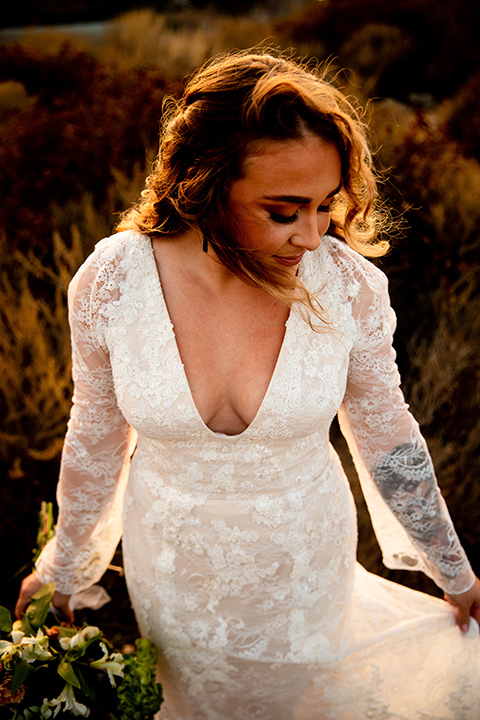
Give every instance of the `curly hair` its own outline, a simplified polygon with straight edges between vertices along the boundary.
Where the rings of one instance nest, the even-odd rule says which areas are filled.
[[[139,203],[124,214],[116,230],[135,229],[152,237],[179,234],[193,227],[199,229],[208,240],[221,262],[245,281],[256,284],[278,297],[292,300],[292,290],[298,293],[301,283],[264,266],[242,245],[227,213],[227,200],[231,183],[242,176],[243,164],[255,141],[303,139],[308,131],[335,145],[340,155],[342,190],[333,208],[328,232],[343,240],[363,255],[372,257],[384,255],[389,243],[377,238],[381,223],[376,206],[377,195],[376,181],[367,140],[366,128],[358,113],[348,99],[316,70],[285,57],[242,50],[217,57],[209,61],[190,78],[180,101],[171,100],[165,108],[159,152]],[[312,299],[303,288],[303,300],[312,308]]]

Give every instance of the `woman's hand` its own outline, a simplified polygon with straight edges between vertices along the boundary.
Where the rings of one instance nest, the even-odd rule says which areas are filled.
[[[477,578],[472,588],[464,593],[456,594],[445,594],[445,599],[456,608],[455,612],[456,616],[456,621],[462,631],[467,633],[469,626],[470,616],[474,618],[480,625],[480,580]]]
[[[29,604],[33,596],[43,585],[38,578],[35,571],[22,580],[19,597],[15,607],[15,614],[17,619],[21,620],[22,616]],[[59,616],[61,620],[71,625],[74,620],[74,613],[69,607],[68,603],[70,596],[55,592],[52,599],[52,603],[56,612]]]

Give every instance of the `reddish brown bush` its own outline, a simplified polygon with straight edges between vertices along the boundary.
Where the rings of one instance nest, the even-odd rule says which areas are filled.
[[[432,93],[437,99],[451,95],[480,63],[476,33],[477,24],[475,3],[468,0],[458,0],[454,4],[449,0],[437,0],[434,9],[430,0],[327,0],[320,3],[312,2],[311,6],[292,17],[276,24],[276,33],[281,42],[302,43],[302,48],[307,48],[309,43],[323,43],[327,55],[337,58],[340,65],[344,64],[341,49],[343,44],[366,25],[382,25],[399,28],[409,39],[402,55],[384,69],[377,94],[406,100],[413,93]],[[350,68],[356,70],[355,63],[350,55],[347,61]]]
[[[36,101],[12,112],[3,122],[2,133],[4,141],[0,147],[0,193],[3,199],[0,209],[0,223],[5,231],[8,244],[24,250],[28,247],[42,248],[49,243],[53,230],[52,203],[61,206],[87,192],[92,196],[97,207],[104,201],[113,180],[113,170],[130,173],[138,163],[144,164],[146,149],[157,145],[159,121],[165,94],[175,89],[174,84],[161,77],[153,66],[141,69],[118,71],[115,67],[103,65],[91,55],[81,52],[66,43],[58,55],[18,45],[0,49],[0,78],[20,81]]]
[[[444,128],[447,135],[458,143],[465,155],[474,157],[480,161],[480,70],[471,75],[467,81],[461,88],[451,102],[447,120]]]

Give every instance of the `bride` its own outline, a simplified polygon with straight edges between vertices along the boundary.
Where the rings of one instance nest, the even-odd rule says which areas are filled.
[[[60,510],[56,535],[45,548],[33,573],[23,581],[16,611],[19,617],[39,586],[53,580],[57,590],[53,601],[70,622],[69,596],[93,585],[105,571],[122,532],[127,586],[142,634],[154,640],[159,652],[158,674],[164,690],[161,720],[368,720],[473,720],[480,717],[480,586],[459,543],[436,482],[428,450],[401,394],[391,339],[395,323],[384,274],[365,258],[383,255],[388,247],[377,239],[376,187],[363,126],[347,99],[314,72],[281,57],[243,52],[214,59],[192,77],[181,100],[167,112],[158,157],[139,204],[125,214],[116,234],[100,242],[73,279],[69,291],[75,389],[72,413],[64,448],[58,495]],[[356,561],[356,513],[346,477],[329,440],[329,427],[336,413],[355,460],[376,533],[389,567],[423,570],[444,590],[446,603],[367,573]]]

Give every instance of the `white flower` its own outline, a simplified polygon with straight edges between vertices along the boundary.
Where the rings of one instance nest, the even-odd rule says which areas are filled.
[[[95,669],[106,671],[110,680],[112,686],[115,687],[115,682],[114,675],[121,677],[123,677],[123,667],[124,669],[123,657],[121,653],[112,653],[109,659],[108,651],[103,641],[100,646],[104,654],[103,657],[98,660],[90,662],[90,666]]]
[[[68,649],[73,650],[83,651],[86,647],[87,643],[92,639],[96,638],[96,637],[100,638],[102,634],[101,630],[97,627],[91,626],[87,626],[75,635],[69,639]]]
[[[59,643],[62,649],[66,651],[69,649],[72,638],[73,637],[62,637],[59,639]]]
[[[13,642],[4,640],[0,640],[0,660],[4,662],[10,660],[13,656],[17,655],[30,664],[38,660],[44,660],[49,659],[52,655],[48,649],[49,643],[48,637],[39,629],[36,636],[37,637],[27,636],[20,630],[12,630],[12,636]]]
[[[18,630],[12,630],[11,634],[12,640],[15,645],[18,645],[22,640],[25,635],[24,631]]]
[[[86,717],[90,714],[90,710],[84,705],[76,700],[73,686],[67,683],[58,698],[51,701],[45,698],[42,707],[42,717],[49,717],[47,714],[43,715],[43,712],[48,712],[48,707],[54,707],[55,709],[53,713],[54,718],[61,711],[71,711],[74,716],[82,716]]]
[[[98,627],[92,626],[87,626],[76,634],[70,637],[61,637],[59,642],[63,650],[67,651],[70,650],[77,650],[80,655],[86,647],[88,642],[93,639],[102,637],[102,632]]]
[[[19,643],[20,652],[19,653],[24,661],[31,663],[35,662],[37,660],[45,660],[51,658],[52,655],[48,648],[49,644],[49,638],[43,633],[41,629],[38,629],[36,637],[26,636],[22,637]]]
[[[10,660],[15,654],[18,654],[18,650],[17,646],[13,643],[5,640],[0,640],[0,661],[6,662]]]

